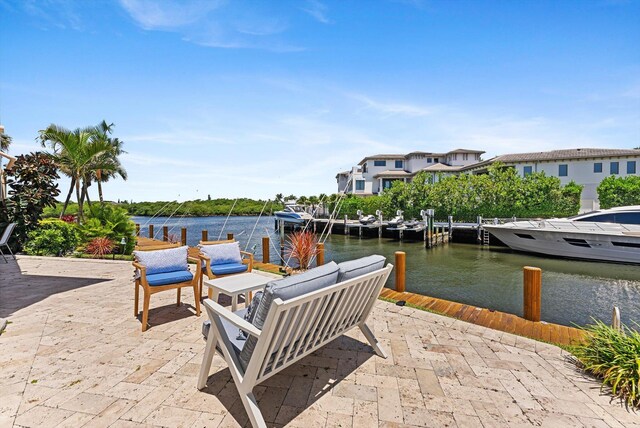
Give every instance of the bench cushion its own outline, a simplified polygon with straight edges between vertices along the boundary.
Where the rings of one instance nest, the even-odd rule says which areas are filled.
[[[257,328],[262,329],[268,313],[273,301],[278,298],[284,301],[336,284],[338,276],[338,266],[334,261],[327,264],[302,273],[282,279],[270,282],[266,285],[261,299],[252,322]],[[245,346],[239,356],[239,360],[243,370],[246,370],[257,341],[255,337],[252,336],[247,339]]]
[[[187,261],[188,253],[188,246],[180,246],[182,247],[159,250],[149,251],[134,251],[133,253],[136,260],[141,264],[145,266],[147,276],[149,275],[168,272],[183,271],[188,271],[188,265]]]
[[[193,278],[193,274],[188,271],[175,271],[173,272],[166,272],[147,275],[146,276],[147,281],[150,286],[158,286],[178,283],[187,281],[191,281]]]
[[[211,265],[217,265],[235,263],[241,263],[242,261],[239,244],[239,242],[230,242],[232,243],[205,245],[199,245],[199,250],[211,259]]]
[[[338,264],[339,270],[338,282],[342,282],[366,274],[383,268],[386,258],[380,255],[373,255],[362,258],[343,262]]]
[[[237,326],[234,325],[223,317],[221,317],[221,321],[224,329],[227,334],[235,352],[238,356],[246,342],[246,337],[239,334],[239,330]],[[209,331],[211,327],[211,320],[203,321],[202,329],[202,333],[205,340],[207,339]],[[233,313],[240,317],[244,318],[246,314],[248,309],[244,308]],[[220,348],[218,344],[218,349],[220,352]]]
[[[211,265],[211,269],[214,275],[225,275],[244,272],[248,270],[248,265],[240,263],[227,263],[221,264]]]

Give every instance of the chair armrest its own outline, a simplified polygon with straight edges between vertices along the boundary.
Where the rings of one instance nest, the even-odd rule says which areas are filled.
[[[242,330],[258,338],[261,334],[261,330],[256,327],[252,324],[247,321],[243,318],[235,314],[217,303],[210,299],[206,299],[202,302],[205,306],[217,315],[224,318],[228,321]]]
[[[141,277],[145,277],[146,275],[146,266],[143,265],[136,261],[135,261],[131,264],[133,264],[134,268],[138,269],[140,272]]]
[[[253,253],[248,252],[244,251],[240,251],[241,255],[241,258],[244,254],[244,256],[248,256],[248,270],[249,272],[252,271],[254,259],[254,257]]]
[[[202,257],[195,257],[189,256],[187,259],[189,262],[194,263],[197,265],[201,263],[202,259]]]

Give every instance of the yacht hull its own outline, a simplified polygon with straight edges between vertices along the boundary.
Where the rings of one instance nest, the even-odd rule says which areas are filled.
[[[540,228],[514,227],[495,225],[484,227],[494,236],[512,249],[520,251],[569,258],[624,263],[640,264],[640,232],[630,232],[610,233],[602,232],[594,233],[575,231],[563,231]]]

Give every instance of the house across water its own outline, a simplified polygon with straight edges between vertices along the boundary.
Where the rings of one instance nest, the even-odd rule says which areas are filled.
[[[337,174],[338,192],[365,196],[378,194],[388,188],[398,179],[409,183],[418,172],[427,172],[435,182],[439,176],[464,173],[477,174],[486,173],[489,166],[497,162],[516,169],[523,176],[536,172],[543,172],[548,176],[559,177],[563,186],[573,180],[584,187],[581,198],[581,210],[599,209],[597,187],[603,179],[610,175],[618,175],[622,177],[630,175],[638,175],[640,164],[640,149],[611,149],[577,148],[540,152],[507,154],[494,157],[488,160],[482,160],[481,155],[486,152],[476,150],[458,149],[445,153],[414,152],[406,154],[383,154],[366,157],[356,166],[351,169]]]

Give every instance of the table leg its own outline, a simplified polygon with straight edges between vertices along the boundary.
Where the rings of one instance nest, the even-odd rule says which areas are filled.
[[[235,312],[237,309],[237,304],[238,296],[237,294],[233,294],[232,297],[232,312]]]
[[[209,288],[209,296],[214,302],[218,303],[219,295],[220,294],[218,290],[216,289]]]

